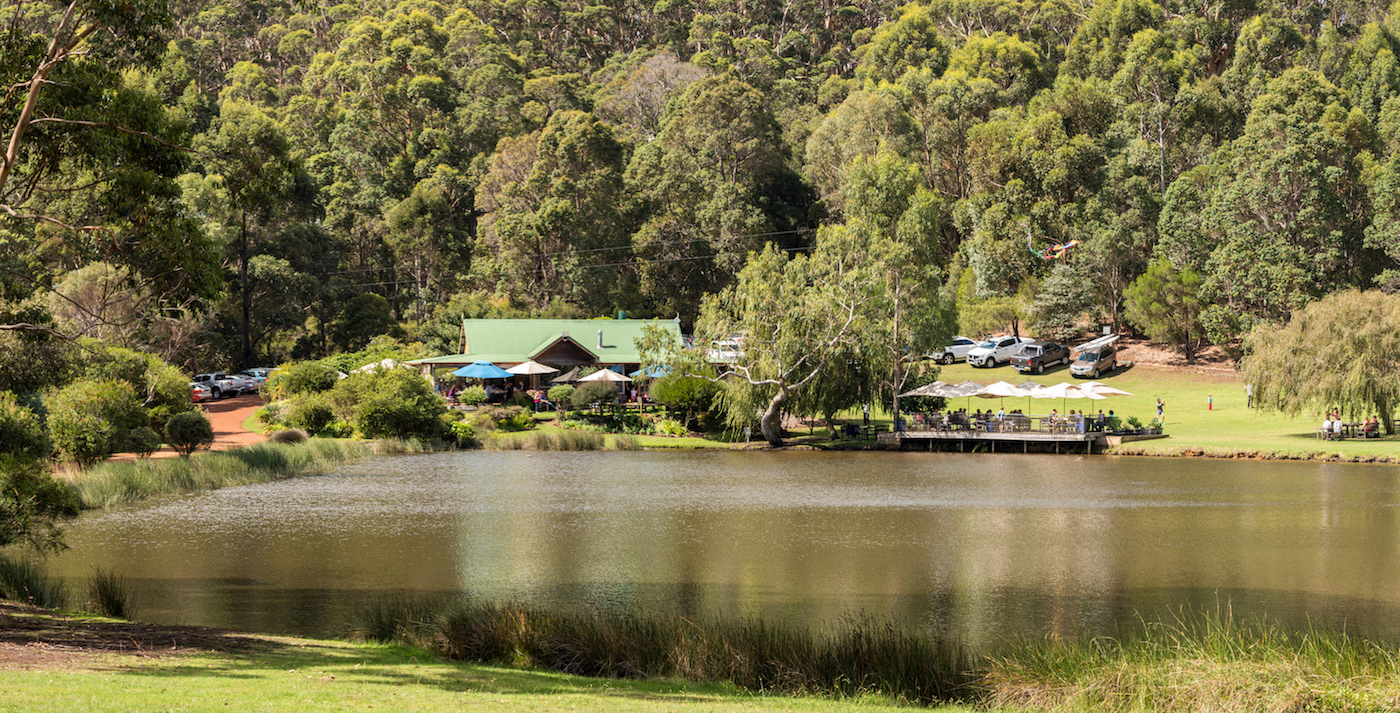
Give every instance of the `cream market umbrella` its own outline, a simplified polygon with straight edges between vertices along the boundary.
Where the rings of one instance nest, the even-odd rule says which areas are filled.
[[[528,376],[530,381],[531,388],[538,387],[539,376],[545,374],[555,373],[559,370],[543,364],[530,360],[505,369],[511,374]]]
[[[997,381],[985,387],[980,393],[976,394],[979,398],[996,398],[1001,399],[1003,409],[1005,397],[1023,397],[1028,396],[1030,392],[1025,391],[1019,387],[1004,381]]]
[[[1106,396],[1117,395],[1132,396],[1131,393],[1107,385],[1100,382],[1090,381],[1078,385],[1079,390]]]
[[[554,373],[558,372],[558,369],[530,360],[505,369],[512,374],[533,376]]]
[[[386,371],[398,368],[410,368],[405,365],[391,358],[386,358],[380,361],[363,365],[352,370],[352,373],[369,373],[382,371]]]
[[[1073,385],[1063,382],[1055,385],[1042,388],[1032,394],[1032,398],[1062,398],[1062,408],[1065,408],[1064,401],[1068,399],[1078,399],[1085,398],[1093,400],[1102,400],[1108,397],[1098,394],[1084,391]]]
[[[594,382],[598,381],[609,382],[632,382],[631,378],[610,369],[600,369],[600,370],[577,380],[580,382]]]
[[[941,397],[948,395],[945,393],[949,385],[939,380],[913,389],[900,395],[901,398],[918,396]]]

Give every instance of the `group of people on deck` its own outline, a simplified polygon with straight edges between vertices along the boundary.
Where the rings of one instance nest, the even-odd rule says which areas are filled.
[[[970,414],[964,409],[951,410],[945,414],[915,415],[921,426],[930,421],[945,427],[984,428],[990,431],[1023,430],[1010,425],[1024,418],[1023,423],[1028,423],[1030,417],[1025,416],[1020,409],[1007,412],[1004,407],[995,412],[978,410]],[[1082,411],[1069,410],[1066,414],[1060,415],[1057,409],[1052,409],[1051,413],[1042,419],[1045,429],[1053,431],[1065,426],[1080,433],[1102,431],[1108,428],[1115,417],[1113,410],[1106,414],[1100,409],[1096,415],[1087,415]]]

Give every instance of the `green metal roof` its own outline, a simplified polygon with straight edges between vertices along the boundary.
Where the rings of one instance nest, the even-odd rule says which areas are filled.
[[[678,346],[682,340],[679,325],[675,320],[611,319],[465,319],[462,326],[466,339],[467,353],[416,360],[409,363],[420,365],[464,364],[479,361],[488,361],[499,364],[511,364],[527,361],[566,336],[597,357],[598,364],[636,364],[641,362],[635,342],[643,333],[643,326],[655,325],[673,334]],[[602,347],[598,347],[600,330]]]

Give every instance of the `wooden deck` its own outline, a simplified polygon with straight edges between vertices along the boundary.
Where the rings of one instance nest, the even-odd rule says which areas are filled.
[[[970,452],[985,451],[995,453],[1085,452],[1091,454],[1108,446],[1115,446],[1125,442],[1166,438],[1165,434],[1140,436],[1099,433],[1053,433],[1041,431],[994,432],[975,429],[963,430],[917,430],[894,433],[879,433],[877,446],[889,450],[953,450],[957,452]]]

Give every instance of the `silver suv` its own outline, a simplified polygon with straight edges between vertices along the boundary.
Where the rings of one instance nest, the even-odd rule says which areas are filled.
[[[1113,371],[1117,367],[1116,358],[1117,349],[1114,345],[1109,344],[1083,351],[1071,365],[1070,370],[1071,375],[1078,378],[1086,377],[1096,379],[1102,375]]]

